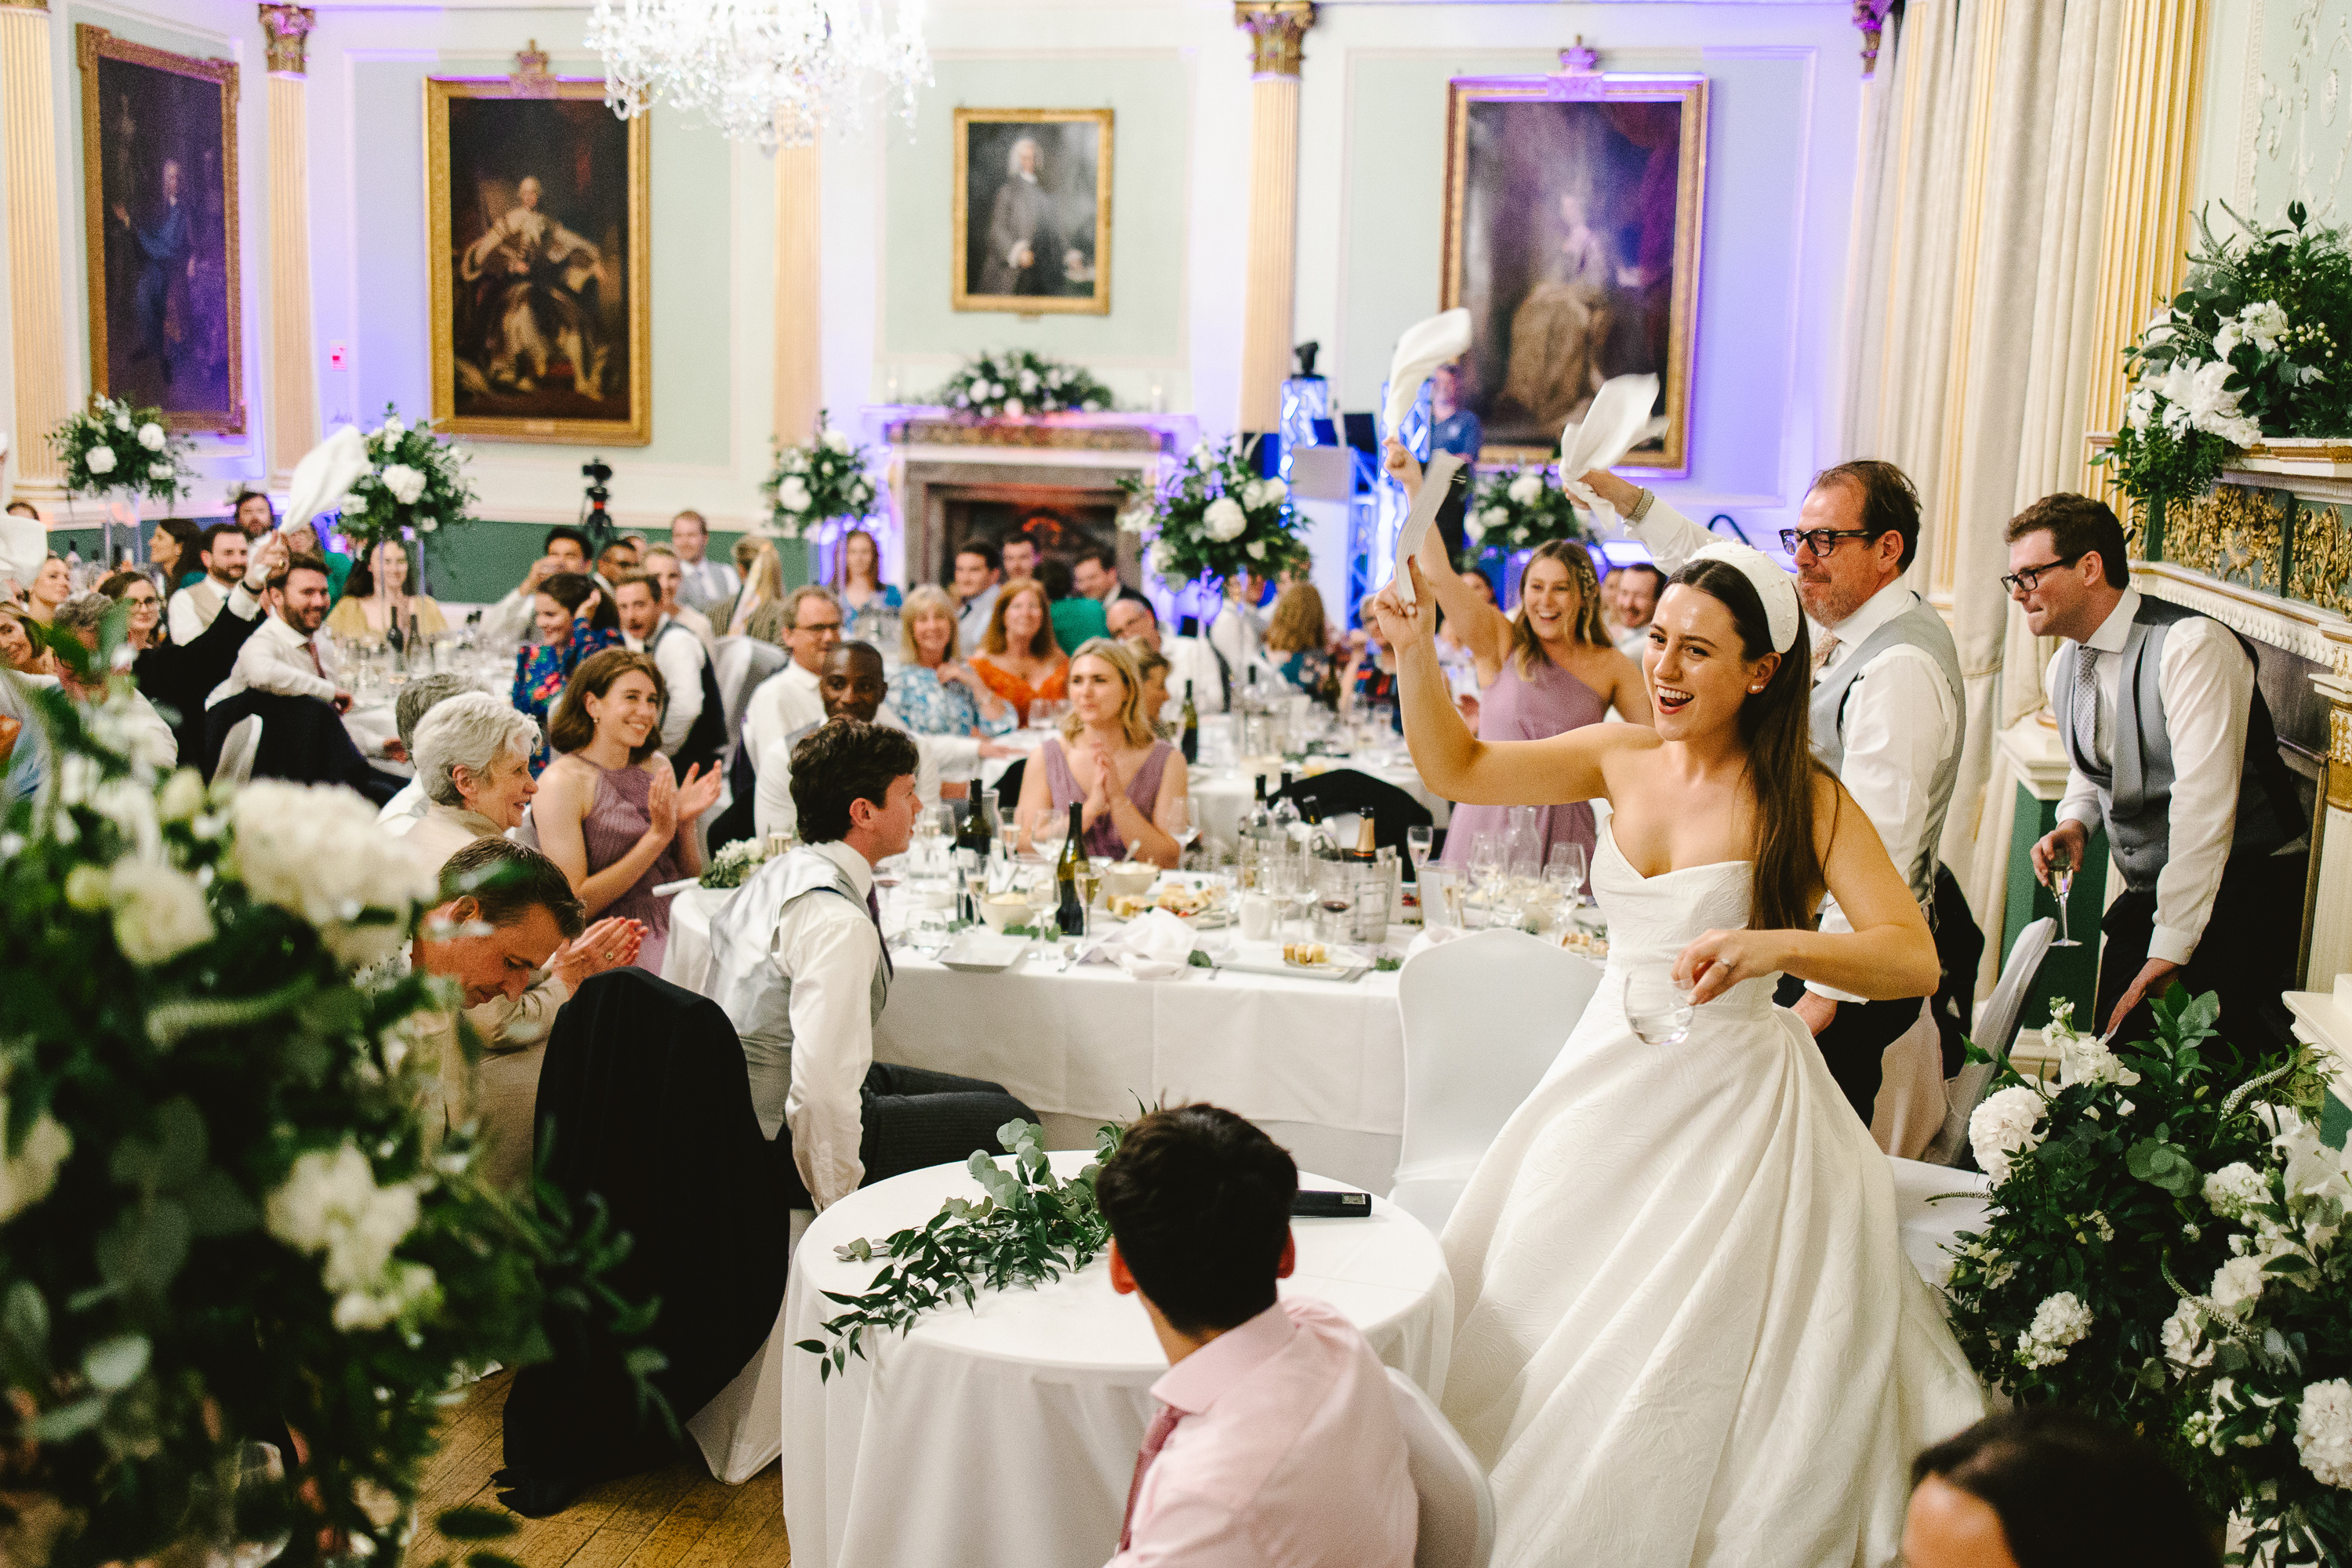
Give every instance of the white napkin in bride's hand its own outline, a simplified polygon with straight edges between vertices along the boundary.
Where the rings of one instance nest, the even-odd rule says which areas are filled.
[[[1463,458],[1455,453],[1442,451],[1433,455],[1409,517],[1400,529],[1394,561],[1394,577],[1403,602],[1410,605],[1416,601],[1408,561],[1420,552],[1452,483],[1454,474],[1463,466]]]
[[[1122,927],[1090,940],[1078,955],[1077,963],[1115,963],[1129,975],[1139,980],[1182,978],[1188,974],[1195,932],[1169,910],[1153,909]]]
[[[1564,426],[1560,446],[1560,476],[1573,496],[1583,487],[1570,484],[1590,470],[1614,467],[1635,447],[1662,436],[1667,427],[1664,418],[1652,416],[1659,393],[1659,379],[1654,374],[1610,377],[1595,394],[1583,418]]]
[[[1470,348],[1472,338],[1471,315],[1466,309],[1458,307],[1419,322],[1399,338],[1389,374],[1385,426],[1380,433],[1383,438],[1395,437],[1420,395],[1422,387],[1437,368],[1460,358]]]

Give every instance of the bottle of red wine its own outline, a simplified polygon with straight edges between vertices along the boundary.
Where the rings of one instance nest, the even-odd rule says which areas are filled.
[[[1085,934],[1085,905],[1078,889],[1077,872],[1087,855],[1083,839],[1082,804],[1075,801],[1069,805],[1068,831],[1055,868],[1058,900],[1055,920],[1062,934],[1075,936]]]

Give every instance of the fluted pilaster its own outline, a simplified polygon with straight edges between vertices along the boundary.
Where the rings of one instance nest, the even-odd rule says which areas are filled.
[[[1243,431],[1269,432],[1279,427],[1280,384],[1290,371],[1294,307],[1298,149],[1298,95],[1304,37],[1315,21],[1316,8],[1308,0],[1244,0],[1235,6],[1235,24],[1252,36],[1253,65],[1250,208],[1238,424]]]
[[[66,416],[73,404],[66,353],[51,43],[52,20],[44,0],[0,0],[0,160],[5,160],[15,404],[12,461],[16,466],[16,493],[31,500],[63,500],[62,467],[45,437]]]
[[[811,440],[822,405],[821,223],[821,148],[814,145],[780,149],[774,155],[776,174],[776,226],[773,431],[779,440],[795,444]]]
[[[268,41],[268,198],[271,377],[268,429],[269,463],[273,485],[289,484],[294,465],[318,441],[320,426],[313,353],[311,279],[308,247],[306,37],[316,18],[310,7],[272,4],[258,7]]]

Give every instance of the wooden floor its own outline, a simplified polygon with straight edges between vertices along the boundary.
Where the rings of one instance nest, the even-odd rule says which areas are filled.
[[[407,1552],[410,1563],[429,1563],[446,1556],[462,1563],[469,1550],[484,1545],[529,1568],[784,1568],[791,1559],[782,1512],[779,1471],[774,1464],[740,1487],[727,1487],[711,1477],[698,1454],[653,1472],[601,1484],[552,1519],[522,1520],[516,1534],[488,1542],[449,1542],[430,1528],[429,1521],[446,1509],[465,1505],[501,1510],[489,1476],[501,1467],[502,1414],[513,1374],[502,1372],[478,1383],[448,1419],[442,1448],[425,1473],[417,1512],[424,1523]]]

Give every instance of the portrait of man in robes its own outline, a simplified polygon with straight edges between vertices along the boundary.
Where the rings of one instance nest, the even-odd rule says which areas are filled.
[[[1111,110],[956,110],[957,176],[954,219],[958,273],[952,289],[955,310],[1107,313],[1108,307],[1108,256]]]

